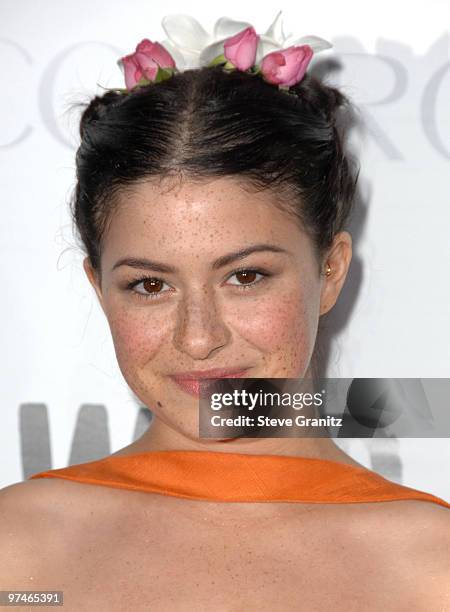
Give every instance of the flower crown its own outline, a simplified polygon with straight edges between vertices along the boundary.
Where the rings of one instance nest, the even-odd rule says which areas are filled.
[[[314,53],[331,48],[332,44],[318,36],[305,36],[293,41],[288,47],[282,48],[291,35],[285,37],[280,20],[280,10],[273,23],[263,35],[258,35],[251,24],[222,17],[215,23],[213,36],[209,35],[195,19],[187,15],[170,15],[163,18],[162,26],[169,38],[161,43],[143,39],[136,47],[135,52],[120,58],[117,62],[125,77],[126,89],[114,89],[114,91],[129,92],[137,87],[160,82],[169,78],[184,68],[211,66],[222,64],[225,71],[238,70],[259,75],[266,81],[289,93],[289,88],[302,80]]]

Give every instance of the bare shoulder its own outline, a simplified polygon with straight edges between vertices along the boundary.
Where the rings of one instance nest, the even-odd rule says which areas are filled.
[[[399,548],[431,553],[437,556],[441,555],[441,560],[450,563],[449,549],[450,539],[450,509],[433,502],[414,500],[396,500],[398,501],[381,502],[366,505],[365,511],[360,513],[356,524],[358,529],[362,524],[370,527],[371,533],[375,534],[380,543],[385,542],[395,543]]]
[[[25,589],[32,585],[34,569],[42,556],[43,551],[48,550],[49,535],[57,529],[58,521],[57,505],[52,504],[56,491],[56,487],[45,479],[15,483],[0,490],[0,558],[2,562],[2,570],[0,578],[0,590],[7,590],[13,588]]]
[[[370,539],[372,548],[384,562],[390,566],[394,580],[408,585],[409,590],[428,603],[428,609],[450,610],[450,509],[435,503],[416,500],[399,500],[394,502],[386,502],[368,505],[366,512],[360,514],[359,529],[364,525],[372,535]]]
[[[114,489],[56,478],[41,478],[15,483],[0,490],[0,534],[4,536],[6,525],[11,527],[16,526],[15,533],[18,533],[19,526],[23,531],[28,532],[42,530],[48,526],[54,531],[59,527],[64,528],[67,532],[78,524],[82,524],[87,520],[91,520],[97,516],[101,518],[109,515],[115,511],[120,512],[129,501],[127,497]]]
[[[97,487],[89,488],[81,484],[60,479],[42,478],[15,483],[0,490],[0,556],[2,568],[0,579],[0,590],[7,590],[11,588],[27,588],[33,585],[33,577],[39,576],[40,567],[54,567],[58,562],[76,549],[83,537],[83,532],[91,517],[91,523],[95,523],[94,507],[102,507],[101,499],[96,491]]]
[[[1,528],[5,525],[19,524],[25,519],[24,526],[31,520],[36,517],[36,511],[41,509],[51,511],[55,507],[49,503],[54,496],[58,487],[49,479],[37,479],[14,483],[0,490],[0,506]]]
[[[443,610],[450,610],[450,509],[434,503],[416,501],[412,503],[411,507],[403,512],[403,518],[408,524],[403,527],[405,537],[409,537],[409,551],[410,559],[408,563],[411,572],[416,578],[419,587],[429,598],[430,609]]]
[[[402,525],[401,531],[408,540],[412,553],[416,552],[421,555],[424,570],[428,564],[431,569],[439,569],[447,571],[447,581],[450,577],[450,509],[437,504],[428,502],[411,501],[403,511],[400,507],[396,509],[397,524]]]
[[[440,540],[444,541],[446,537],[450,537],[450,509],[436,503],[432,502],[416,500],[397,500],[399,501],[385,503],[385,513],[389,512],[393,526],[399,534],[404,536],[408,535],[411,542],[417,545],[424,544],[432,538],[436,538]]]
[[[0,490],[0,515],[3,522],[24,522],[23,526],[33,524],[37,522],[41,524],[50,519],[54,520],[64,507],[70,504],[80,491],[77,486],[73,487],[72,483],[59,479],[44,478],[17,482]]]
[[[60,479],[35,479],[15,483],[0,490],[0,533],[3,537],[7,527],[17,535],[22,531],[29,532],[44,529],[47,524],[55,528],[64,517],[64,511],[74,507],[74,502],[78,500],[81,492],[78,486]]]

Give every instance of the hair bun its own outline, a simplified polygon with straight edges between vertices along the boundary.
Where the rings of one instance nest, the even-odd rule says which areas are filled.
[[[106,113],[107,109],[123,98],[123,95],[115,91],[110,90],[101,96],[96,96],[89,102],[83,105],[85,108],[81,116],[79,130],[81,139],[83,140],[87,126],[95,121],[100,120]]]
[[[297,87],[292,88],[305,105],[306,104],[314,112],[319,112],[328,122],[334,126],[336,122],[338,109],[349,104],[348,98],[339,90],[331,86],[327,85],[311,74],[306,74],[305,78],[299,83]]]

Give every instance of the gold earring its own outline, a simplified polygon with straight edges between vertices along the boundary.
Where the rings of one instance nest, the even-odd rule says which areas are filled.
[[[329,276],[330,275],[332,270],[329,264],[327,263],[326,277],[327,276]]]

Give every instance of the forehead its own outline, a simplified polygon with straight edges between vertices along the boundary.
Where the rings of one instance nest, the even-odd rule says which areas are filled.
[[[273,191],[268,189],[257,192],[246,184],[233,178],[228,177],[198,182],[173,180],[139,182],[120,194],[103,242],[104,256],[115,254],[130,254],[143,249],[165,251],[169,248],[174,252],[178,245],[186,251],[206,254],[213,249],[215,253],[229,247],[239,247],[264,240],[282,243],[295,241],[302,242],[306,239],[299,220],[282,206],[281,200]]]

